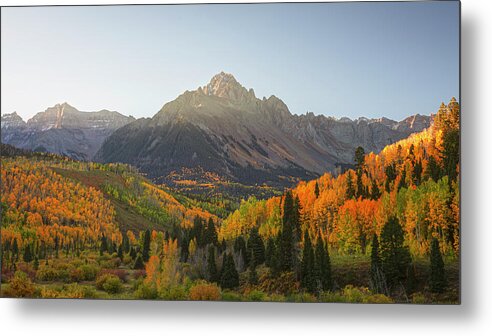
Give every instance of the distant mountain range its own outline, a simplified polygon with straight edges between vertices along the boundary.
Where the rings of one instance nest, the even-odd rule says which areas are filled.
[[[117,129],[135,120],[133,117],[127,117],[117,112],[105,110],[94,112],[82,112],[66,103],[62,103],[49,108],[43,112],[38,113],[26,122],[15,112],[1,116],[1,142],[21,148],[42,152],[50,152],[65,155],[80,160],[91,160],[102,144],[105,139]]]
[[[293,115],[283,101],[274,96],[258,99],[252,89],[248,90],[238,83],[233,76],[222,72],[213,77],[208,84],[193,91],[187,91],[174,100],[166,104],[154,117],[138,119],[118,129],[108,137],[95,155],[94,160],[105,162],[122,162],[132,164],[158,182],[174,183],[176,178],[184,180],[201,172],[213,179],[217,177],[245,184],[264,184],[283,186],[292,185],[296,180],[313,178],[326,171],[334,171],[336,167],[352,163],[355,148],[360,145],[368,152],[378,152],[387,145],[407,137],[412,133],[421,131],[430,126],[431,116],[414,115],[398,122],[386,118],[376,119],[361,118],[354,120],[346,118],[338,119],[310,113],[303,115]]]
[[[431,117],[417,114],[398,122],[386,118],[374,119],[361,118],[354,120],[347,118],[340,119],[309,113],[302,115],[293,115],[282,100],[272,95],[268,98],[258,99],[252,89],[247,90],[231,75],[223,72],[213,77],[208,84],[193,91],[186,91],[174,100],[168,103],[152,118],[135,119],[113,111],[82,112],[66,103],[56,105],[38,113],[26,122],[16,113],[6,114],[1,117],[1,141],[19,148],[65,155],[80,160],[90,160],[102,162],[120,162],[132,164],[158,182],[170,184],[189,179],[212,182],[218,179],[250,185],[263,184],[278,186],[288,186],[300,179],[311,179],[327,171],[334,171],[339,166],[344,167],[353,163],[354,148],[361,146],[368,152],[378,152],[388,145],[431,126]]]

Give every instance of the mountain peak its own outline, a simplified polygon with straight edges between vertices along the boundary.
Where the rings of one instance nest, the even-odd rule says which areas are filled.
[[[208,84],[202,88],[203,93],[210,96],[215,96],[232,100],[236,101],[254,98],[256,98],[253,90],[251,88],[249,91],[240,84],[235,78],[232,74],[226,73],[222,71],[214,76],[212,78]]]

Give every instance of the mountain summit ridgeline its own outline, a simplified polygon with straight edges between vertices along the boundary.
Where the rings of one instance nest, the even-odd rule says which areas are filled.
[[[168,182],[176,172],[186,173],[197,169],[218,175],[228,180],[248,184],[291,185],[295,180],[313,178],[327,171],[334,171],[337,166],[352,163],[355,148],[361,146],[368,152],[378,152],[387,145],[427,128],[431,122],[431,116],[416,115],[399,122],[384,118],[351,120],[347,118],[337,119],[311,113],[303,115],[293,115],[282,100],[272,95],[268,98],[258,99],[252,89],[246,89],[230,74],[222,72],[213,77],[208,84],[193,91],[186,91],[174,100],[164,105],[154,117],[134,121],[118,129],[107,138],[95,156],[100,162],[120,162],[132,164],[150,177],[162,182]]]

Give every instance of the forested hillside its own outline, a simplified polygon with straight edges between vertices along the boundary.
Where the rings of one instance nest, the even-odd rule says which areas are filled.
[[[360,146],[354,152],[354,167],[336,176],[325,174],[318,179],[299,183],[294,189],[286,189],[283,195],[262,200],[251,198],[243,200],[237,211],[225,206],[230,200],[199,201],[154,184],[126,164],[83,163],[56,155],[38,154],[2,147],[2,204],[2,296],[128,298],[185,300],[228,300],[279,301],[459,303],[459,256],[460,250],[459,195],[459,103],[453,98],[448,105],[442,104],[428,129],[386,147],[379,154],[368,153]]]
[[[300,219],[300,230],[307,230],[312,237],[321,236],[334,249],[343,254],[367,253],[374,232],[379,235],[388,218],[396,216],[406,233],[405,240],[414,255],[424,255],[429,252],[430,242],[434,236],[438,238],[444,253],[457,255],[459,250],[459,105],[453,97],[448,105],[441,105],[432,127],[386,147],[378,154],[370,153],[365,155],[363,147],[358,147],[354,154],[355,169],[351,169],[335,177],[328,173],[318,179],[307,182],[301,182],[292,192]],[[260,235],[265,239],[275,235],[282,229],[281,210],[285,201],[285,197],[277,197],[264,201],[259,201],[253,198],[242,203],[241,207],[227,218],[222,225],[220,234],[228,240],[246,233],[254,226],[258,226]]]

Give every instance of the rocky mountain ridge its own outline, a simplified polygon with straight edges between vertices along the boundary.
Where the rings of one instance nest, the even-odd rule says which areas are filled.
[[[208,84],[193,91],[186,91],[174,100],[164,105],[154,117],[135,121],[114,132],[104,143],[94,159],[104,162],[124,162],[134,165],[152,178],[165,182],[170,174],[185,168],[199,167],[205,170],[244,184],[267,184],[290,185],[299,179],[307,179],[335,169],[339,165],[352,163],[355,148],[360,145],[368,152],[378,152],[385,146],[422,130],[430,125],[432,117],[416,115],[399,122],[385,118],[379,119],[360,118],[354,121],[347,118],[337,119],[311,113],[303,115],[293,115],[282,100],[272,95],[268,98],[258,99],[252,89],[247,90],[231,75],[223,72],[213,77]]]
[[[117,129],[135,120],[133,117],[127,117],[115,111],[104,110],[93,112],[83,112],[66,103],[56,105],[38,113],[26,122],[15,112],[1,116],[1,137],[2,143],[10,144],[19,148],[65,155],[80,160],[91,160],[105,139]]]

